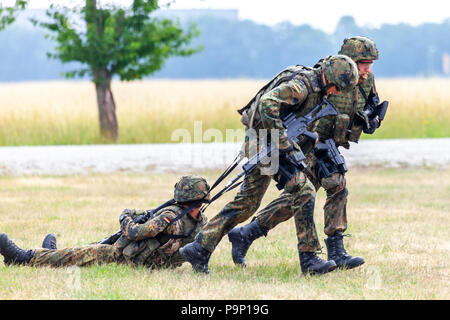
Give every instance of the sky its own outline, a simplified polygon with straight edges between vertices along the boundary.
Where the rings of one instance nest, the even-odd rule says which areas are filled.
[[[372,1],[350,0],[327,0],[313,1],[291,0],[177,0],[169,7],[173,9],[239,9],[239,18],[252,20],[258,23],[273,25],[284,21],[288,21],[295,25],[307,24],[327,32],[333,32],[339,19],[346,14],[354,17],[358,25],[365,26],[378,27],[382,24],[408,23],[413,25],[417,25],[426,22],[440,23],[450,16],[450,0],[376,0]],[[46,8],[49,3],[76,3],[81,1],[67,0],[52,1],[46,0],[31,0],[30,8]],[[132,0],[96,0],[101,3],[112,2],[116,3],[129,4]],[[2,4],[14,3],[14,0],[0,0]],[[160,0],[160,4],[165,4],[173,0]]]

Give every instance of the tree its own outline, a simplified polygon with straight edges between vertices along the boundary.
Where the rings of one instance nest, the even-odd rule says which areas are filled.
[[[14,22],[15,20],[15,15],[17,11],[25,9],[26,6],[28,1],[26,0],[16,0],[14,6],[8,7],[3,7],[1,3],[0,4],[0,30],[2,30],[8,25]]]
[[[172,56],[189,56],[201,48],[188,48],[189,44],[193,38],[198,35],[197,29],[192,25],[185,32],[177,23],[167,19],[158,19],[149,15],[159,8],[157,0],[133,0],[131,6],[127,7],[112,4],[101,5],[95,0],[85,0],[85,4],[73,8],[51,5],[47,12],[50,22],[33,22],[49,31],[48,37],[56,41],[57,45],[54,53],[48,53],[49,57],[57,59],[64,63],[73,62],[80,62],[82,66],[79,70],[64,73],[68,78],[89,76],[95,85],[96,90],[101,136],[110,141],[118,141],[118,125],[115,111],[116,107],[111,87],[111,81],[114,76],[118,76],[122,81],[131,81],[153,73],[162,68],[166,59]]]

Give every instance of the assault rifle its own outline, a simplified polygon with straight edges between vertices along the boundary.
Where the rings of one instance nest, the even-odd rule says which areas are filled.
[[[363,111],[367,117],[369,123],[366,123],[362,117],[358,118],[358,124],[363,126],[364,133],[372,134],[380,125],[382,120],[384,120],[388,108],[389,102],[384,100],[381,104],[379,97],[375,94],[371,92],[369,96],[366,104],[364,107]],[[378,124],[375,128],[373,120],[378,116]]]
[[[314,144],[317,138],[317,134],[307,130],[308,126],[324,116],[337,115],[338,113],[333,105],[324,97],[322,102],[313,108],[309,113],[304,116],[296,116],[293,112],[284,113],[280,117],[286,130],[288,138],[291,142],[294,142],[301,146]],[[273,150],[279,148],[274,144],[269,144],[247,161],[243,166],[243,171],[237,177],[232,180],[208,202],[208,205],[217,199],[224,193],[238,186],[236,183],[242,176],[252,173],[259,164],[269,162]],[[285,156],[286,159],[280,161],[278,176],[279,176],[277,187],[281,190],[284,186],[298,170],[302,170],[306,168],[304,161],[306,157],[302,151],[296,150],[290,155]],[[134,219],[134,223],[144,223],[153,216],[154,213],[161,209],[174,203],[173,199],[154,209],[150,210]],[[235,161],[219,178],[213,185],[209,192],[219,184],[238,164],[242,158],[238,155]],[[119,231],[97,243],[102,244],[112,244],[117,241],[122,234],[121,229]],[[186,209],[177,218],[181,218],[186,213],[190,211],[198,203],[196,202]]]
[[[308,127],[317,120],[325,116],[337,115],[338,113],[332,103],[328,99],[324,99],[307,114],[303,116],[297,116],[292,112],[283,113],[280,117],[286,130],[287,136],[290,142],[294,142],[298,145],[302,147],[309,145],[314,145],[317,138],[317,134],[308,130]],[[283,189],[285,185],[293,176],[298,171],[302,171],[307,167],[303,160],[307,159],[302,151],[296,150],[289,155],[285,155],[280,158],[278,173],[274,177],[279,184],[276,185],[279,190]],[[225,190],[230,187],[243,176],[251,173],[261,164],[265,164],[269,163],[271,155],[278,147],[275,143],[269,143],[267,147],[263,147],[259,152],[251,157],[242,167],[243,171],[226,185]]]
[[[140,215],[133,220],[135,223],[139,223],[140,224],[144,223],[148,220],[153,218],[154,213],[165,207],[169,206],[175,203],[175,199],[171,199],[158,207],[154,209],[146,210],[145,214]],[[115,243],[119,238],[122,234],[122,233],[121,229],[115,233],[109,236],[98,242],[98,244],[109,244],[111,245]]]
[[[314,151],[317,161],[316,159],[317,174],[319,181],[323,178],[327,178],[334,173],[340,173],[344,174],[347,170],[344,157],[340,153],[333,139],[328,139],[323,142],[319,142]]]

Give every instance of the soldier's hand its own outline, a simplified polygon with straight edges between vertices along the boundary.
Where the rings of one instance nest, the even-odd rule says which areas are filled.
[[[377,115],[376,117],[369,121],[369,127],[367,128],[363,128],[364,133],[369,134],[373,134],[375,131],[380,125],[379,117]]]
[[[127,208],[123,210],[119,218],[119,221],[121,224],[123,220],[128,216],[132,217],[132,216],[135,212],[135,210],[133,209],[129,209]]]
[[[297,151],[301,151],[301,149],[299,145],[294,141],[289,141],[290,143],[289,147],[282,149],[279,150],[281,154],[290,154],[292,152]]]
[[[146,216],[144,215],[146,214],[140,214],[142,215],[138,215],[134,220],[134,222],[138,224],[142,224],[146,222],[147,220]]]
[[[122,213],[119,218],[119,223],[121,224],[124,219],[130,215],[124,214]]]

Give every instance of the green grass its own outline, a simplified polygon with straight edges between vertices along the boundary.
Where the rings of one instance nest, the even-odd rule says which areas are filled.
[[[270,231],[267,237],[256,240],[247,254],[248,267],[244,269],[234,266],[231,257],[231,247],[226,237],[221,241],[210,260],[211,274],[207,276],[195,274],[186,262],[181,268],[165,270],[149,270],[145,268],[114,264],[79,268],[57,268],[6,267],[0,261],[0,299],[288,299],[449,299],[450,204],[450,173],[449,169],[417,168],[406,169],[354,168],[346,175],[349,191],[348,216],[350,237],[345,238],[346,247],[350,254],[363,256],[367,262],[359,268],[346,271],[339,270],[323,276],[303,276],[300,271],[293,219]],[[57,234],[59,248],[92,243],[119,229],[118,217],[123,208],[147,208],[155,206],[172,197],[172,189],[180,174],[101,174],[88,176],[40,177],[1,177],[0,182],[1,211],[0,232],[5,232],[23,248],[39,247],[44,236],[50,232]],[[320,190],[317,197],[315,219],[321,245],[325,246],[324,242],[322,209],[326,195]],[[207,215],[211,218],[228,201],[233,198],[235,192],[229,192],[208,208]],[[262,202],[263,207],[280,193],[272,183]],[[199,172],[211,182],[219,175],[218,171]]]

